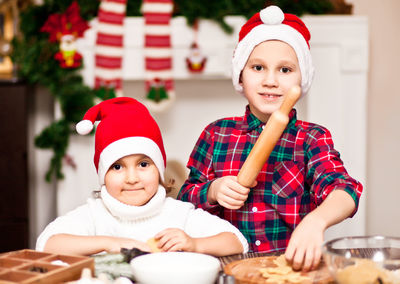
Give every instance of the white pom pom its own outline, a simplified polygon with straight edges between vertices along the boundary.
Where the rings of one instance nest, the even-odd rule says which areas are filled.
[[[277,25],[282,23],[284,19],[284,14],[281,9],[277,6],[270,6],[260,11],[260,17],[261,21],[265,24],[272,25]]]
[[[91,132],[93,128],[93,123],[89,120],[81,120],[76,126],[76,131],[81,135],[85,135]]]

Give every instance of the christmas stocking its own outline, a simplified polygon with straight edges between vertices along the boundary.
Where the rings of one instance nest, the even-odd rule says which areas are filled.
[[[172,57],[170,33],[170,21],[173,8],[173,0],[143,0],[142,7],[142,12],[144,16],[145,24],[145,40],[144,47],[145,61],[146,99],[146,105],[151,109],[155,111],[162,111],[169,107],[175,96],[174,86],[172,76]]]
[[[126,4],[127,0],[101,0],[98,13],[98,18],[95,61],[95,88],[104,87],[114,88],[117,96],[122,96],[122,67],[123,45],[124,26],[123,25],[126,12]]]

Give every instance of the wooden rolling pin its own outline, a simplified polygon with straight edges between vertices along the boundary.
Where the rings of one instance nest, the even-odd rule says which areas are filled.
[[[268,159],[277,142],[281,136],[289,121],[289,113],[301,95],[301,88],[298,86],[293,86],[288,92],[280,108],[272,113],[259,137],[240,170],[238,176],[238,182],[245,187],[251,187],[256,179],[261,169]]]

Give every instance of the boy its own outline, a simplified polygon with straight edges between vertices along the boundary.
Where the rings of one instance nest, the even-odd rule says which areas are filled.
[[[237,182],[237,174],[271,114],[280,107],[287,92],[290,88],[297,85],[301,86],[303,96],[307,93],[311,85],[314,71],[309,46],[310,34],[303,22],[296,15],[284,14],[278,6],[269,6],[253,16],[242,28],[239,35],[239,42],[235,50],[232,62],[232,77],[234,88],[248,99],[245,115],[241,117],[224,118],[212,123],[205,128],[195,146],[187,165],[190,170],[190,175],[182,187],[178,197],[225,219],[235,225],[246,237],[250,246],[250,251],[267,252],[285,251],[285,256],[295,269],[307,270],[316,268],[320,262],[324,231],[329,227],[356,213],[363,186],[348,175],[339,154],[334,148],[330,132],[322,126],[297,120],[295,108],[291,111],[288,125],[257,178],[256,182],[251,189],[244,187]]]

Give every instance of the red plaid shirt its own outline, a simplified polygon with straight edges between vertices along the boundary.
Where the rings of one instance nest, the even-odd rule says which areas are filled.
[[[330,132],[326,129],[318,125],[298,120],[294,108],[290,114],[290,120],[288,125],[257,178],[257,186],[251,189],[245,204],[239,210],[230,210],[218,205],[210,205],[207,200],[207,191],[211,182],[215,179],[223,176],[232,175],[236,176],[249,153],[263,129],[264,124],[253,115],[247,106],[245,116],[221,119],[212,123],[206,127],[200,136],[189,159],[187,166],[190,170],[189,176],[180,191],[178,198],[194,203],[198,207],[217,215],[229,221],[241,231],[249,242],[250,251],[267,252],[286,250],[291,234],[303,217],[321,203],[332,190],[341,189],[349,193],[354,200],[357,208],[362,189],[361,184],[349,176],[340,158],[340,154],[335,150]]]

